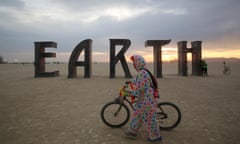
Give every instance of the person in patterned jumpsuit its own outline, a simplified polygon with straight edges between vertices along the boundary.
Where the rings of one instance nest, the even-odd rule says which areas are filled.
[[[157,100],[154,96],[154,90],[152,87],[152,80],[149,73],[145,70],[145,61],[143,57],[138,55],[133,55],[131,58],[134,67],[138,73],[135,79],[130,81],[130,82],[134,84],[134,90],[130,92],[130,93],[138,98],[137,102],[136,103],[136,109],[134,112],[132,120],[131,120],[129,129],[125,132],[125,136],[129,138],[136,139],[138,130],[142,126],[143,122],[146,126],[146,128],[148,135],[148,140],[151,141],[161,141],[162,139],[161,135],[160,134],[160,130],[158,124],[156,120],[156,112],[155,112],[157,105]]]

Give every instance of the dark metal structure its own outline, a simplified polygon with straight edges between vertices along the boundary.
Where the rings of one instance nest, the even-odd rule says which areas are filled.
[[[87,39],[81,42],[76,46],[72,52],[72,53],[69,60],[68,69],[68,78],[73,78],[77,77],[77,67],[80,66],[84,67],[84,77],[86,78],[90,78],[92,73],[92,41],[91,39]],[[78,61],[79,57],[83,50],[84,50],[84,61]]]
[[[131,42],[129,39],[110,39],[110,78],[115,78],[116,66],[116,64],[120,61],[122,66],[125,73],[125,78],[132,78],[132,76],[130,72],[124,55],[127,50],[130,46]],[[118,45],[123,46],[117,55],[116,54],[116,46]]]
[[[186,76],[188,75],[187,58],[187,53],[191,53],[192,55],[192,75],[199,76],[201,75],[201,64],[200,66],[201,60],[201,49],[202,49],[201,45],[201,41],[197,41],[191,42],[191,48],[187,48],[187,41],[181,41],[177,43],[178,47],[178,74],[182,76]]]
[[[52,77],[59,76],[59,71],[47,72],[45,70],[45,58],[54,58],[56,57],[56,53],[45,52],[45,48],[57,48],[57,43],[55,42],[49,41],[46,41],[42,42],[34,42],[35,48],[35,59],[34,63],[35,71],[35,77]]]
[[[162,46],[167,44],[170,43],[171,40],[147,40],[145,43],[145,47],[149,46],[153,46],[153,57],[154,61],[153,59],[154,75],[158,78],[162,78],[162,49],[161,51]]]

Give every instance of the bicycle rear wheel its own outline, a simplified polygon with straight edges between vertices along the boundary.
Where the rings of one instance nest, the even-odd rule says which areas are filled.
[[[108,126],[112,128],[118,128],[124,126],[129,120],[130,116],[130,112],[128,108],[125,104],[121,104],[114,101],[108,103],[102,108],[101,113],[101,118],[104,123]]]
[[[179,108],[174,104],[170,102],[160,102],[159,104],[158,102],[156,113],[156,118],[159,124],[159,126],[161,130],[170,130],[176,128],[179,124],[181,120],[181,112]]]

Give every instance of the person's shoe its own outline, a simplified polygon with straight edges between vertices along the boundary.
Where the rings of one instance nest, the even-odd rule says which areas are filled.
[[[148,138],[148,141],[153,142],[161,142],[163,140],[161,136],[159,138],[155,139],[151,140],[153,139]]]
[[[136,139],[137,138],[137,134],[133,133],[129,131],[125,131],[124,133],[127,138],[132,139]]]

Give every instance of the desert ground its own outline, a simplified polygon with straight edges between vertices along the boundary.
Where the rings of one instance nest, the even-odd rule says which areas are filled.
[[[124,137],[123,133],[128,127],[128,125],[117,129],[110,128],[103,124],[100,118],[100,111],[104,104],[112,100],[117,96],[119,87],[121,87],[127,79],[124,78],[123,71],[120,64],[117,65],[117,77],[113,79],[109,79],[109,64],[97,63],[93,63],[92,77],[88,79],[83,79],[83,68],[78,68],[78,77],[74,79],[67,79],[67,64],[51,64],[47,65],[47,71],[60,70],[60,76],[52,78],[34,78],[34,68],[32,64],[0,64],[0,144],[80,144],[84,143],[89,144],[136,144],[147,144],[147,134],[143,125],[136,140],[131,140]],[[169,101],[178,105],[182,113],[182,120],[179,126],[175,129],[171,131],[161,131],[163,138],[163,143],[168,144],[238,144],[240,139],[240,61],[229,62],[232,72],[230,76],[223,76],[222,71],[223,67],[221,62],[209,62],[208,67],[209,77],[191,76],[190,69],[187,77],[177,76],[177,63],[163,63],[163,78],[158,80],[161,97],[159,101]],[[129,63],[131,73],[135,76],[137,74]],[[148,65],[149,68],[152,72],[152,66]]]

